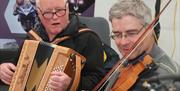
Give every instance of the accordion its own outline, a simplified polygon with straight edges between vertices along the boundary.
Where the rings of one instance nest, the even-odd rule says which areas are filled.
[[[50,77],[50,73],[53,71],[62,71],[72,78],[71,85],[69,88],[70,91],[74,91],[77,89],[79,82],[81,74],[81,70],[83,67],[84,62],[85,64],[85,58],[75,51],[69,48],[60,46],[53,44],[48,43],[40,41],[30,40],[25,40],[25,41],[22,48],[20,56],[18,61],[17,68],[13,77],[12,81],[10,85],[9,91],[50,91],[50,89],[48,86],[48,82]]]

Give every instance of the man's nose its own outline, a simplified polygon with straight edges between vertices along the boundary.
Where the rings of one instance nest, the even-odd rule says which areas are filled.
[[[127,36],[125,35],[123,35],[120,41],[119,41],[121,45],[127,45],[129,42],[129,40]]]
[[[53,15],[53,19],[57,19],[58,17],[56,13]]]

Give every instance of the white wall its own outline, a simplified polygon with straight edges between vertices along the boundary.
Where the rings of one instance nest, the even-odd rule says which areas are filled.
[[[179,18],[180,14],[180,4],[179,0],[172,0],[170,4],[167,8],[163,13],[160,18],[161,30],[159,41],[159,46],[172,58],[180,64],[180,56],[178,56],[180,53],[180,20]],[[110,8],[116,1],[117,0],[96,0],[95,7],[95,16],[98,17],[103,17],[107,19],[108,21],[108,12]],[[154,15],[155,10],[154,12],[155,1],[157,0],[144,0],[146,4],[150,7],[151,7],[153,15]],[[178,4],[176,12],[176,21],[174,25],[174,20],[175,13],[174,15],[176,1]],[[162,2],[161,7],[163,7],[168,0],[161,0]],[[117,51],[118,51],[114,43],[114,41],[112,41],[112,47]],[[175,53],[172,57],[173,51],[174,50],[175,50],[174,53]],[[176,30],[174,32],[174,26],[175,26]],[[110,27],[111,27],[110,21],[109,23]]]

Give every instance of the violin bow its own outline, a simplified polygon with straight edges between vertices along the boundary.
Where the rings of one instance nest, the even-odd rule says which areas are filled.
[[[94,91],[101,91],[97,89],[102,89],[102,88],[110,79],[112,75],[116,73],[117,70],[121,67],[123,67],[122,64],[125,63],[126,60],[137,48],[144,40],[153,30],[152,28],[156,25],[158,24],[155,24],[157,20],[158,20],[160,16],[164,11],[170,3],[172,0],[169,0],[162,9],[159,13],[155,18],[149,25],[145,30],[143,33],[135,43],[133,47],[134,48],[131,48],[130,52],[126,55],[121,58],[114,66],[106,75],[96,86],[93,90]]]

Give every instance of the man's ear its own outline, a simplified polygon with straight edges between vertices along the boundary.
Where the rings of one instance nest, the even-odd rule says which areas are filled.
[[[38,16],[42,14],[39,13],[41,12],[38,7],[36,7],[36,11]]]
[[[66,8],[70,9],[69,8],[69,0],[68,0],[64,2],[66,3],[65,4]]]

